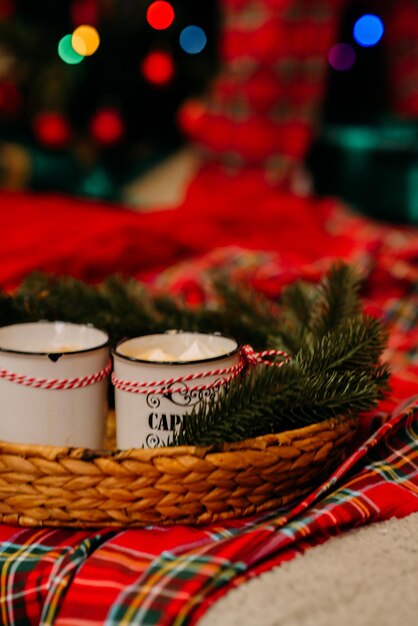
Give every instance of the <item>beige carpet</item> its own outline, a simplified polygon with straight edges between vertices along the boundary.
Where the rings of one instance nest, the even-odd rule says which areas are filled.
[[[334,538],[287,563],[242,585],[219,600],[204,616],[199,622],[200,626],[418,626],[418,513],[399,520],[393,519],[354,530]]]

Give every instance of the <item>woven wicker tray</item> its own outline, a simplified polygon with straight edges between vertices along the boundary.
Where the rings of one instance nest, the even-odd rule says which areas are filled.
[[[186,446],[172,448],[93,451],[89,449],[0,443],[0,521],[27,526],[98,527],[140,527],[151,523],[166,524],[180,523],[201,524],[249,515],[289,503],[310,491],[323,480],[342,459],[347,445],[351,440],[358,424],[356,419],[335,419],[275,435],[268,435],[215,448]],[[107,446],[111,448],[114,437],[114,419],[110,418]]]

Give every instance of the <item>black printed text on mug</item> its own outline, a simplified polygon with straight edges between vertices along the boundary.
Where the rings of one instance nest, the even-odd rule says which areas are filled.
[[[153,430],[164,431],[174,431],[181,422],[181,416],[177,414],[170,414],[151,412],[148,417],[148,423],[149,427]]]

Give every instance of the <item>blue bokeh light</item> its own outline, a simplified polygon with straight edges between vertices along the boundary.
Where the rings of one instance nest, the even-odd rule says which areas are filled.
[[[205,47],[207,42],[207,38],[205,33],[203,29],[198,26],[191,25],[186,27],[181,31],[180,36],[180,46],[186,53],[191,54],[197,54],[201,52]]]
[[[371,14],[365,14],[355,22],[353,30],[353,37],[358,44],[363,47],[370,47],[376,45],[382,37],[384,33],[384,26],[382,21],[378,16]]]

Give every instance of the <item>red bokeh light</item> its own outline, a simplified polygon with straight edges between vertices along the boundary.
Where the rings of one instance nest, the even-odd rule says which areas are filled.
[[[99,9],[98,5],[97,0],[73,0],[70,8],[71,18],[72,21],[75,26],[79,26],[85,24],[92,25],[96,25],[98,22],[98,13]]]
[[[124,132],[124,124],[120,113],[117,109],[109,108],[102,108],[94,115],[90,123],[90,130],[91,134],[96,141],[104,145],[111,145],[120,141]]]
[[[33,123],[33,129],[36,139],[42,144],[50,148],[61,148],[66,146],[71,136],[71,130],[67,119],[61,112],[42,112],[35,116]]]
[[[163,85],[167,83],[172,79],[174,72],[174,65],[172,57],[168,52],[160,51],[152,51],[142,60],[141,69],[142,74],[147,81],[155,85]]]
[[[199,100],[192,98],[190,98],[185,100],[178,110],[177,115],[177,121],[181,129],[193,139],[198,140],[205,122],[205,118],[207,110],[204,104]]]
[[[3,115],[11,117],[15,117],[20,111],[22,103],[21,94],[17,86],[13,81],[8,80],[0,81],[0,115]]]
[[[5,19],[9,18],[14,14],[15,10],[14,4],[14,0],[0,0],[0,18]]]
[[[163,0],[157,0],[148,7],[146,16],[148,22],[151,27],[157,30],[163,30],[169,27],[173,21],[175,16],[174,10],[171,4]]]

